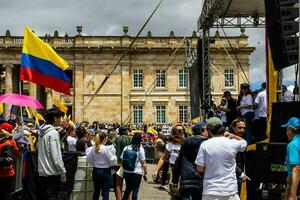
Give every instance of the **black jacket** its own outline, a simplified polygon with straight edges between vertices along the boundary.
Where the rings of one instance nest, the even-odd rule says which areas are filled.
[[[173,170],[173,175],[172,182],[176,185],[179,181],[179,177],[180,179],[180,190],[183,191],[190,191],[201,190],[202,192],[203,184],[203,178],[204,174],[202,173],[198,173],[196,169],[196,164],[194,163],[196,159],[198,152],[200,146],[202,142],[206,140],[207,139],[203,137],[198,135],[188,138],[182,143],[179,155],[172,170]]]

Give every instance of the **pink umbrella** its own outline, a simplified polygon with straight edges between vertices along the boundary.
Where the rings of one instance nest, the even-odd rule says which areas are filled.
[[[0,102],[1,102],[13,105],[26,107],[30,107],[38,109],[44,109],[44,108],[41,104],[41,103],[37,101],[34,97],[25,95],[18,94],[12,93],[7,93],[5,94],[0,96]]]

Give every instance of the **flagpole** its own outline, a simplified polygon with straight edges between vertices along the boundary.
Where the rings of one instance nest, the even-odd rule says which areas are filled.
[[[22,94],[22,82],[23,81],[19,80],[19,94]],[[22,125],[23,123],[23,113],[22,108],[24,107],[20,106],[21,122]]]

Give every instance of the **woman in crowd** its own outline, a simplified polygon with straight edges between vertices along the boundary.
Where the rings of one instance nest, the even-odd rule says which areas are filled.
[[[245,83],[241,85],[241,90],[243,95],[240,102],[239,107],[238,105],[237,109],[240,110],[241,116],[243,118],[246,120],[246,134],[245,138],[248,144],[252,144],[253,140],[252,127],[252,121],[254,117],[253,104],[253,100],[250,89],[249,84]]]
[[[138,193],[143,173],[144,171],[144,178],[146,181],[147,177],[147,168],[145,155],[145,151],[141,144],[142,140],[142,136],[140,132],[135,132],[132,138],[131,144],[125,147],[121,155],[123,170],[124,168],[124,177],[126,184],[126,189],[123,195],[123,200],[127,200],[131,192],[132,192],[132,200],[137,200],[138,198]]]
[[[67,139],[68,150],[71,151],[76,151],[77,136],[76,135],[76,129],[74,125],[70,125],[70,126],[66,128],[66,133],[68,134]]]
[[[86,136],[87,132],[84,126],[80,125],[76,130],[76,134],[78,138],[76,145],[76,150],[81,152],[85,152],[86,148],[92,146],[91,142],[86,138]]]
[[[95,146],[90,147],[86,150],[87,156],[87,160],[93,167],[93,179],[94,187],[93,200],[98,200],[100,195],[100,191],[102,191],[102,194],[103,200],[108,200],[109,198],[109,191],[111,187],[112,179],[112,177],[110,167],[116,165],[117,161],[117,158],[115,152],[112,145],[106,147],[106,143],[108,140],[106,133],[102,132],[98,132],[95,136]]]
[[[177,158],[178,157],[181,146],[181,144],[184,140],[186,136],[187,135],[183,126],[179,124],[172,128],[168,143],[164,152],[158,163],[154,173],[153,178],[155,180],[158,175],[160,170],[166,160],[168,159],[169,162],[172,168],[173,164],[174,165]],[[165,186],[162,185],[163,188],[166,189]]]

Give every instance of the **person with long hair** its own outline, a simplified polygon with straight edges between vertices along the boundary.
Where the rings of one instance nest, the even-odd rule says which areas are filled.
[[[66,128],[67,138],[66,140],[67,142],[68,151],[76,151],[77,136],[76,135],[76,127],[73,125],[68,125],[70,126]]]
[[[137,200],[138,198],[138,193],[143,173],[144,173],[144,178],[146,181],[147,177],[147,167],[146,162],[145,151],[141,144],[142,140],[142,134],[138,132],[135,132],[133,136],[130,145],[126,146],[123,151],[121,155],[122,163],[123,168],[124,168],[124,177],[126,185],[126,189],[123,195],[123,200],[127,200],[131,192],[132,192],[132,200]],[[134,162],[133,170],[131,170],[125,169],[126,168],[124,164],[126,155],[126,152],[130,152],[135,151],[136,153],[136,159],[132,162]]]
[[[184,140],[187,135],[183,126],[179,124],[172,128],[168,143],[166,146],[166,148],[158,163],[153,176],[153,179],[156,179],[162,166],[163,166],[167,159],[168,159],[169,162],[172,168],[179,154],[180,148],[181,148],[181,144]],[[163,189],[167,189],[166,186],[162,185],[161,188]]]
[[[107,146],[106,147],[106,143],[108,140],[106,133],[102,132],[97,132],[95,136],[95,146],[90,147],[86,151],[87,156],[87,160],[93,167],[93,175],[92,175],[94,186],[93,200],[98,200],[100,195],[101,190],[102,194],[103,200],[108,200],[109,198],[109,191],[111,187],[112,180],[112,176],[110,167],[116,165],[117,161],[117,159],[115,151],[113,145]]]
[[[77,134],[78,139],[76,143],[76,150],[80,152],[85,152],[87,148],[92,146],[91,142],[86,138],[87,132],[86,128],[84,126],[80,125],[81,126],[77,127],[76,132],[76,136]]]
[[[252,125],[252,121],[254,117],[253,103],[253,99],[251,95],[251,92],[249,84],[245,83],[241,85],[241,90],[243,95],[240,102],[239,107],[238,105],[237,109],[240,110],[241,116],[243,118],[246,120],[246,133],[245,138],[247,142],[249,145],[252,144],[253,140]]]

